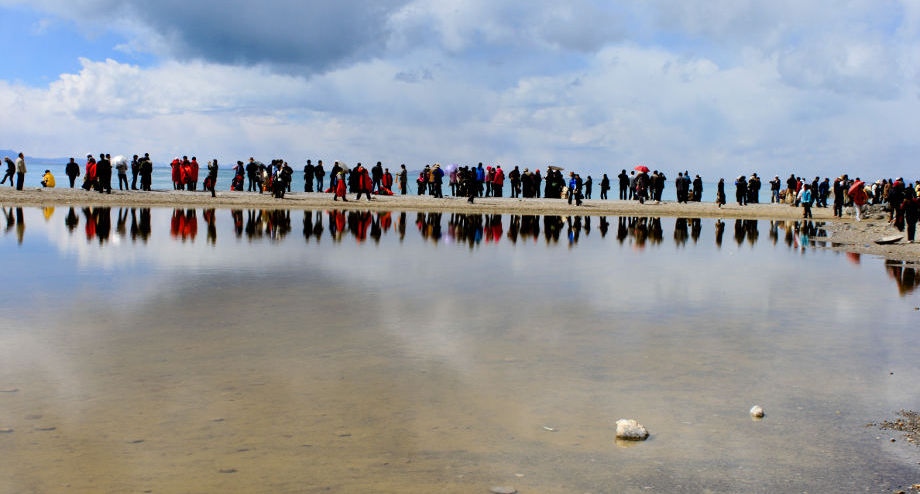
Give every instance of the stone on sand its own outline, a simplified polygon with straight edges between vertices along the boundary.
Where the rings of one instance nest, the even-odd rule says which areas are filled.
[[[639,441],[647,439],[649,434],[646,428],[633,419],[619,419],[616,423],[617,428],[616,433],[616,438],[626,440]]]

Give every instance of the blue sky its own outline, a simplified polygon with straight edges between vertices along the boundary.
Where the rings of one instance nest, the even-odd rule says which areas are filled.
[[[914,159],[920,152],[915,133],[920,126],[920,4],[911,0],[766,1],[574,0],[570,2],[485,0],[343,0],[338,2],[273,0],[256,4],[243,0],[159,1],[125,0],[0,0],[0,27],[6,35],[0,61],[6,69],[0,77],[0,113],[1,148],[22,149],[32,156],[78,156],[106,149],[117,155],[149,152],[160,163],[181,154],[215,156],[227,162],[255,155],[265,160],[280,156],[296,164],[308,158],[398,164],[493,162],[534,167],[554,163],[591,172],[628,168],[640,163],[672,172],[689,168],[707,178],[751,173],[829,175],[845,172],[862,176],[917,175]]]

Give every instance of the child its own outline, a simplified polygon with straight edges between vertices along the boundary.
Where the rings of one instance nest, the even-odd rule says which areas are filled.
[[[56,184],[55,183],[55,179],[53,175],[49,170],[45,170],[41,184],[43,187],[50,188],[54,188]]]

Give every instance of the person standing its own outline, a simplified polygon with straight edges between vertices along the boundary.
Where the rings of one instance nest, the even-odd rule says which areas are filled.
[[[356,201],[360,199],[362,194],[366,195],[368,201],[372,200],[371,195],[374,185],[372,180],[366,168],[359,163],[353,173],[355,176],[355,186],[357,193]]]
[[[803,218],[812,218],[811,206],[813,200],[813,196],[810,183],[804,186],[804,191],[802,195],[802,199],[801,203],[803,207]]]
[[[67,164],[65,168],[65,173],[68,177],[70,184],[70,188],[74,188],[76,178],[80,176],[80,169],[79,165],[75,162],[74,158],[70,158],[70,160]]]
[[[99,153],[101,157],[97,164],[96,170],[98,181],[97,188],[98,192],[111,194],[112,189],[111,186],[111,180],[112,168],[110,155],[102,153]]]
[[[584,190],[583,198],[587,199],[591,199],[593,184],[593,180],[589,174],[583,184]]]
[[[726,199],[724,178],[720,178],[717,187],[717,197],[716,202],[719,208],[726,204]]]
[[[515,166],[513,170],[509,172],[508,177],[510,181],[511,188],[510,193],[510,197],[515,198],[520,196],[520,172],[518,166]]]
[[[405,164],[401,164],[401,168],[398,177],[400,185],[400,191],[401,195],[407,195],[408,173]]]
[[[540,198],[540,189],[543,178],[539,169],[538,169],[533,173],[534,191],[534,195],[536,198]]]
[[[250,157],[248,164],[246,165],[246,169],[248,181],[248,191],[251,192],[257,190],[258,185],[258,181],[259,165],[255,162],[254,157]]]
[[[208,163],[208,174],[206,180],[207,183],[206,190],[209,189],[211,193],[212,197],[216,197],[216,184],[219,166],[218,161],[215,157],[215,159]]]
[[[309,158],[303,170],[304,174],[304,192],[313,192],[314,188],[314,166]]]
[[[694,202],[701,202],[703,191],[703,182],[700,176],[697,173],[693,181],[693,193],[694,199],[693,197]]]
[[[605,200],[607,199],[607,192],[610,188],[610,181],[606,173],[604,173],[601,181],[600,188],[601,188],[600,199]]]
[[[119,190],[123,190],[121,185],[124,184],[124,190],[130,190],[127,178],[127,172],[128,166],[126,160],[121,159],[116,166],[116,169],[118,173],[118,184]]]
[[[745,176],[739,176],[735,182],[736,190],[736,199],[739,205],[744,206],[747,200],[748,188],[746,178]]]
[[[137,181],[140,169],[140,164],[138,155],[134,155],[132,161],[131,165],[132,177],[131,190],[137,190]]]
[[[317,164],[314,169],[314,172],[316,180],[317,188],[317,192],[323,192],[323,179],[325,175],[325,172],[323,168],[323,164],[322,160],[318,160]]]
[[[189,180],[189,190],[196,191],[199,174],[199,165],[195,156],[193,156],[190,163],[189,174],[188,178]]]
[[[774,179],[769,182],[771,187],[771,203],[780,203],[779,194],[781,182],[777,175]]]
[[[151,191],[152,173],[152,161],[149,156],[149,153],[145,153],[144,157],[140,160],[139,173],[141,177],[141,190],[146,191]]]
[[[492,181],[492,197],[502,197],[502,191],[505,178],[505,175],[499,164],[497,165],[494,171],[494,177]]]
[[[27,171],[23,153],[19,153],[18,157],[15,163],[15,168],[17,177],[16,190],[22,190],[23,188],[24,178]]]
[[[868,198],[864,185],[856,188],[854,192],[851,197],[855,213],[855,217],[856,221],[861,221],[861,211],[863,207],[867,202]],[[860,179],[857,177],[857,183]]]
[[[628,196],[628,191],[630,183],[629,177],[626,173],[625,169],[622,169],[620,174],[618,175],[619,185],[619,200],[627,200]]]
[[[382,164],[379,160],[371,170],[372,187],[372,191],[379,191],[383,175],[383,169]]]
[[[336,179],[333,186],[332,185],[334,196],[334,201],[337,201],[339,196],[342,198],[343,202],[347,202],[347,199],[345,195],[347,191],[347,189],[345,181],[344,172],[338,172]],[[322,180],[319,177],[318,180]]]
[[[833,213],[834,217],[842,217],[842,213],[844,201],[843,181],[841,176],[834,180],[833,186],[834,202]]]

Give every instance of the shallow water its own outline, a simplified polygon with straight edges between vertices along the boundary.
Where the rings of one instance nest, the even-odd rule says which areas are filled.
[[[522,492],[879,492],[918,481],[920,449],[865,424],[919,405],[916,271],[903,265],[820,249],[812,239],[822,224],[789,222],[392,213],[135,209],[5,209],[0,221],[0,416],[0,451],[0,492],[486,492],[493,485],[512,485]],[[618,418],[637,418],[652,434],[646,442],[624,445],[613,440]],[[747,414],[754,403],[765,407],[766,419],[754,422]]]

